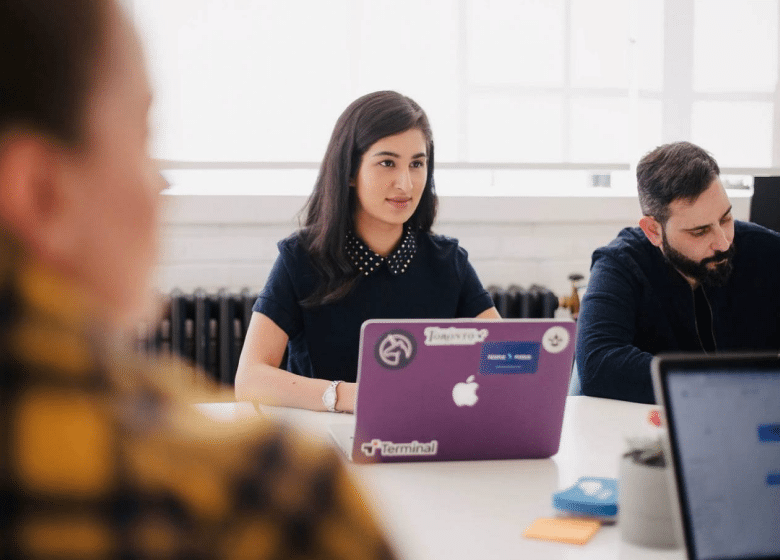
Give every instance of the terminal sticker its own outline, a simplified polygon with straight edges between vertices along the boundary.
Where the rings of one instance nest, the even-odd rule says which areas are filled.
[[[484,374],[528,374],[537,372],[540,350],[540,344],[536,342],[485,342],[482,346],[479,373]]]
[[[370,442],[361,444],[361,451],[368,457],[374,457],[377,453],[385,457],[435,456],[438,451],[438,440],[432,440],[429,442],[419,442],[416,440],[406,443],[396,443],[389,441],[383,441],[379,439],[373,439]]]

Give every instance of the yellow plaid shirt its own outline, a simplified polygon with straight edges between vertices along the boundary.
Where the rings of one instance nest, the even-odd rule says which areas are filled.
[[[89,320],[88,306],[76,290],[40,265],[26,261],[18,247],[0,234],[0,475],[0,558],[159,559],[392,558],[392,553],[334,453],[302,440],[293,432],[259,419],[226,424],[208,421],[171,389],[182,374],[175,364],[154,364],[110,351]]]

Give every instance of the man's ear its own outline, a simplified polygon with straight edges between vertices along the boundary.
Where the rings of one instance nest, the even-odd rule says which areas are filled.
[[[24,246],[39,252],[50,252],[54,245],[58,245],[63,232],[59,230],[58,220],[62,202],[56,179],[58,163],[57,148],[38,135],[26,132],[19,132],[2,138],[0,150],[0,221]]]
[[[661,224],[653,217],[645,215],[640,219],[639,224],[640,227],[650,242],[655,246],[660,248],[662,246],[663,238],[663,230]]]

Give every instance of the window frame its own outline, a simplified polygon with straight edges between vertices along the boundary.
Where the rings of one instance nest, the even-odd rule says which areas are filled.
[[[456,55],[458,72],[457,157],[456,161],[436,161],[437,168],[451,170],[488,170],[497,172],[509,170],[578,170],[596,173],[609,173],[613,171],[633,171],[639,157],[653,146],[637,146],[636,104],[638,100],[656,100],[661,102],[661,139],[663,143],[691,137],[693,106],[698,101],[756,102],[771,103],[774,107],[772,129],[771,165],[766,167],[723,167],[721,173],[732,175],[780,175],[780,69],[775,92],[733,92],[701,93],[693,90],[694,43],[693,34],[695,0],[663,0],[663,47],[663,88],[659,91],[638,89],[635,81],[627,88],[612,88],[574,87],[571,82],[571,24],[572,0],[563,0],[565,17],[564,82],[562,88],[539,88],[520,86],[490,86],[469,84],[467,68],[467,13],[469,0],[452,0],[457,4],[458,34]],[[492,93],[534,94],[554,91],[563,96],[563,156],[561,162],[480,162],[467,160],[468,107],[470,95]],[[570,162],[572,98],[602,98],[627,95],[629,100],[630,111],[629,138],[632,147],[630,161],[594,162]],[[319,161],[197,161],[158,159],[157,163],[163,171],[189,169],[223,170],[240,169],[248,170],[315,169],[319,167]],[[135,0],[119,0],[132,15],[135,11]],[[635,10],[638,0],[629,0]],[[635,37],[636,28],[628,30]],[[362,0],[351,0],[357,6]],[[777,44],[780,49],[780,31]]]

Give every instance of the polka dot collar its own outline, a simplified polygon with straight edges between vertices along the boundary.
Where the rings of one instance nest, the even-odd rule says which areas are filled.
[[[411,228],[404,228],[404,234],[398,247],[388,257],[383,257],[373,251],[351,231],[346,234],[346,251],[348,256],[362,274],[366,276],[376,272],[385,262],[389,271],[394,275],[402,274],[407,271],[408,267],[417,251],[416,237]]]

